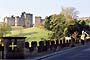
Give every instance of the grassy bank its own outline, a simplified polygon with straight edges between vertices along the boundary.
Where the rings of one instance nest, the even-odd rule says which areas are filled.
[[[11,34],[7,34],[7,36],[22,36],[27,37],[26,40],[27,41],[31,42],[32,41],[37,41],[37,42],[41,40],[43,38],[48,39],[48,33],[50,33],[52,32],[47,30],[43,28],[32,27],[34,28],[29,28],[23,29],[25,28],[16,29],[12,31],[11,30]]]

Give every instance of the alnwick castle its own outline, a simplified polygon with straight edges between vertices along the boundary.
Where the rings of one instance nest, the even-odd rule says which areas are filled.
[[[3,21],[11,26],[20,26],[28,28],[39,25],[43,25],[45,20],[46,19],[42,19],[41,16],[35,16],[35,24],[33,24],[33,14],[28,13],[24,12],[22,12],[21,16],[16,16],[6,17],[8,16],[4,17]]]
[[[16,16],[6,17],[8,16],[4,17],[3,22],[9,24],[11,26],[17,26],[15,27],[20,26],[27,28],[29,28],[35,26],[40,26],[44,25],[45,21],[46,20],[41,18],[43,17],[39,16],[35,16],[35,24],[33,24],[33,14],[28,13],[24,12],[23,13],[22,11],[21,16]],[[79,20],[90,20],[90,17],[79,17]]]

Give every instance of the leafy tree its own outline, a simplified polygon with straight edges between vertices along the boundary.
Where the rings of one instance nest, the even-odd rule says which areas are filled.
[[[54,14],[55,15],[51,15],[49,19],[45,21],[48,22],[46,21],[50,21],[46,24],[45,22],[45,25],[49,27],[49,31],[50,29],[53,33],[49,35],[53,35],[50,37],[53,39],[59,39],[65,35],[65,34],[63,36],[63,31],[65,33],[67,31],[63,29],[65,29],[67,25],[66,25],[64,16],[59,14],[58,15]],[[48,28],[47,27],[47,29],[48,29]]]
[[[88,24],[90,27],[90,20],[85,20],[87,26]]]
[[[50,27],[50,23],[51,19],[50,21],[51,16],[48,17],[48,15],[45,19],[45,23],[44,26],[47,30],[51,30]]]
[[[81,30],[81,29],[79,28],[83,26],[79,24],[77,18],[76,20],[77,14],[77,10],[76,12],[75,8],[71,7],[66,7],[68,8],[62,8],[62,10],[60,14],[58,14],[50,15],[50,16],[46,18],[45,24],[45,28],[52,31],[54,33],[50,34],[52,35],[51,38],[54,39],[59,39],[66,36],[72,36],[76,38],[79,33],[77,32]]]
[[[0,23],[0,37],[2,37],[6,35],[8,32],[9,34],[11,30],[11,26],[7,25],[9,24],[4,23]]]
[[[53,33],[54,31],[54,35],[53,35],[55,38],[56,40],[57,38],[60,39],[63,35],[63,33],[66,26],[65,21],[65,20],[64,16],[60,15],[57,15],[55,19],[57,19],[55,21],[51,21],[52,23],[52,28],[51,26]]]

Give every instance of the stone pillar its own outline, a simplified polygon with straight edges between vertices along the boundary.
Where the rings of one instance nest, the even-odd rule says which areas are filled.
[[[55,41],[53,39],[51,42],[51,50],[54,51],[56,50]]]
[[[45,45],[47,49],[47,51],[50,51],[50,40],[46,40],[45,43]]]
[[[30,46],[31,50],[30,51],[34,53],[37,53],[37,49],[38,51],[37,46],[37,41],[32,41],[31,44],[31,48]]]
[[[25,38],[27,37],[2,37],[4,40],[4,59],[24,59],[24,55],[25,49],[24,51],[25,45]]]
[[[44,41],[39,41],[38,52],[44,52]]]

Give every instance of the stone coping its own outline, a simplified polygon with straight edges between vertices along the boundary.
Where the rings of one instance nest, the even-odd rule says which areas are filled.
[[[27,37],[0,37],[0,38],[7,39],[25,39]]]

